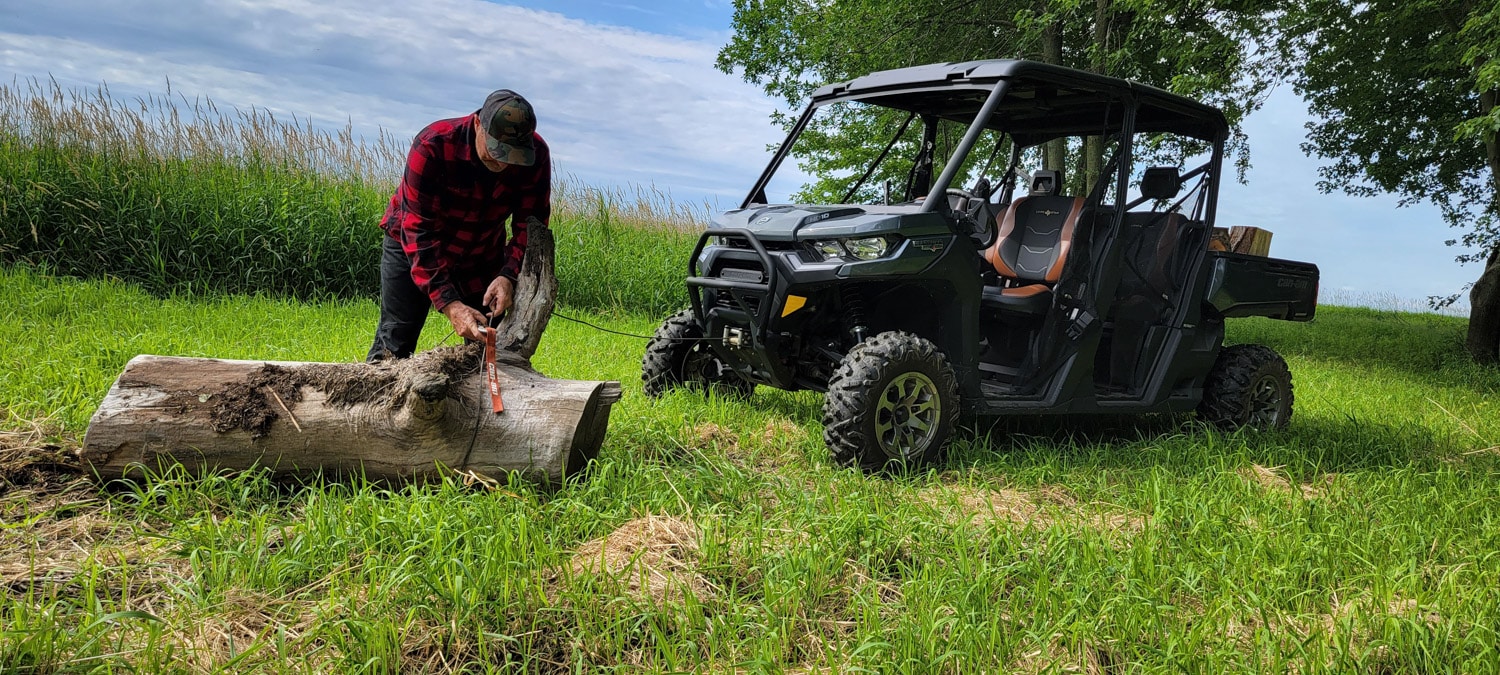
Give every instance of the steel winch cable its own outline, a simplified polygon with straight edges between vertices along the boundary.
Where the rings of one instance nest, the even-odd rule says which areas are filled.
[[[581,324],[602,332],[634,338],[648,340],[655,339],[655,336],[642,335],[610,329],[554,311],[551,316]],[[672,342],[722,342],[724,338],[712,337],[703,337],[691,338],[686,337],[682,338],[671,338]],[[435,346],[442,346],[452,337],[456,334],[456,330],[452,330]]]
[[[552,316],[560,318],[587,326],[603,332],[629,337],[648,340],[655,339],[654,336],[643,335],[624,332],[602,327],[595,324],[553,311]],[[710,337],[699,337],[697,338],[673,338],[672,341],[677,342],[722,342],[724,338]]]

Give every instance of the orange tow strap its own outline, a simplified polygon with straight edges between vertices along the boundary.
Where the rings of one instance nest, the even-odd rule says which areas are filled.
[[[482,331],[484,338],[484,366],[493,412],[497,414],[504,412],[504,406],[501,393],[501,386],[496,359],[496,338],[497,332],[494,328],[484,327]]]

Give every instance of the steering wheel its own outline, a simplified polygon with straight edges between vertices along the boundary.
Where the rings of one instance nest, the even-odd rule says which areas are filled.
[[[968,227],[968,236],[980,251],[988,249],[998,237],[998,228],[995,214],[986,197],[981,197],[973,191],[956,188],[949,188],[944,191],[950,199],[950,206],[954,206],[951,197],[958,197],[965,200],[957,203],[964,205],[962,209],[954,208],[953,210],[960,223]]]
[[[945,194],[950,210],[959,214],[970,214],[974,205],[979,198],[972,192],[964,189],[950,187],[945,190]],[[960,198],[955,201],[954,197]]]

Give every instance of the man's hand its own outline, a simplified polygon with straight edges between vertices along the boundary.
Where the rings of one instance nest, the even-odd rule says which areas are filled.
[[[467,340],[481,341],[483,337],[481,330],[488,325],[486,315],[461,302],[455,301],[444,306],[442,312],[449,320],[458,335]]]
[[[497,276],[489,285],[483,297],[483,302],[490,311],[490,317],[498,316],[512,306],[514,285],[509,278],[502,276]]]

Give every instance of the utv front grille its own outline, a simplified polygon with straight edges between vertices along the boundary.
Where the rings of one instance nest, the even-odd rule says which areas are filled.
[[[726,267],[720,271],[718,276],[725,279],[755,283],[761,283],[764,279],[764,275],[762,271],[753,269],[744,269],[732,267]]]

